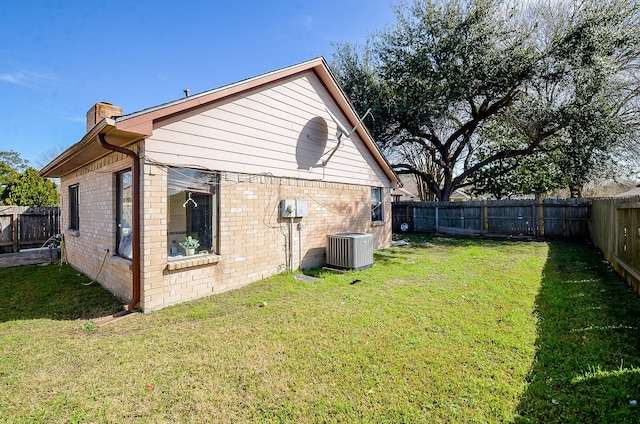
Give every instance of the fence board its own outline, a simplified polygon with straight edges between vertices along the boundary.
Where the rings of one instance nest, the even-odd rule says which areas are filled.
[[[55,207],[30,207],[0,206],[0,253],[16,252],[26,248],[39,247],[53,235],[59,233],[59,208]]]
[[[0,217],[0,246],[13,246],[13,224],[14,220],[13,219],[13,215],[9,214],[2,214]]]
[[[591,238],[593,242],[602,252],[605,258],[612,266],[636,292],[640,293],[640,196],[633,197],[598,199],[593,199],[591,227]]]
[[[589,238],[590,203],[586,200],[566,199],[568,200],[547,199],[543,201],[535,200],[514,200],[451,202],[394,202],[392,224],[394,232],[403,232],[401,228],[406,228],[405,231],[426,232],[440,232],[460,234],[479,234],[488,236],[553,237]]]

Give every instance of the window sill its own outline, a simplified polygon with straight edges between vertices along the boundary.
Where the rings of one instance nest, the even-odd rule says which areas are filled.
[[[121,268],[127,270],[132,270],[132,261],[129,259],[123,257],[117,256],[110,256],[108,260],[112,264],[119,268]]]
[[[371,223],[371,226],[374,227],[384,226],[385,224],[385,222],[383,221],[375,221]]]
[[[65,235],[68,236],[73,237],[77,237],[80,235],[80,231],[78,230],[72,229],[68,229],[65,231]]]
[[[215,254],[201,254],[185,257],[180,257],[176,259],[170,259],[167,264],[167,271],[173,271],[188,268],[201,266],[205,265],[216,264],[220,261],[220,256]]]

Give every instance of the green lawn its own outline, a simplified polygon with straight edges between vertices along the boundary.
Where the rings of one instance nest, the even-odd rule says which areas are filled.
[[[629,401],[640,399],[640,302],[589,246],[577,244],[503,241],[415,236],[412,246],[378,250],[374,268],[343,274],[315,272],[322,280],[312,283],[299,282],[286,273],[240,289],[144,315],[140,313],[97,328],[93,321],[112,312],[119,303],[97,285],[83,286],[88,280],[65,266],[0,268],[0,423],[142,422],[147,423],[256,422],[417,423],[490,422],[593,422],[630,423],[640,421],[640,409]]]

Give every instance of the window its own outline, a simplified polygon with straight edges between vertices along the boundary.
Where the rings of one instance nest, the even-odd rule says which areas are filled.
[[[68,229],[73,230],[79,230],[79,184],[74,184],[76,185],[69,186],[68,190],[69,198],[69,222]]]
[[[132,172],[129,170],[116,174],[116,249],[117,255],[125,258],[132,259],[132,177]]]
[[[167,191],[168,203],[168,219],[167,240],[169,257],[177,258],[190,254],[180,243],[184,242],[186,237],[190,236],[198,241],[199,245],[194,253],[218,253],[218,236],[219,174],[214,172],[196,170],[181,168],[168,168],[168,187]]]
[[[371,216],[372,222],[379,222],[384,221],[383,206],[383,196],[382,198],[383,189],[378,187],[372,187],[371,192]]]

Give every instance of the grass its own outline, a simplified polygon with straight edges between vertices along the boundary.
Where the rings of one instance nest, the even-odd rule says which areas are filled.
[[[529,377],[527,390],[522,397],[519,408],[521,415],[535,422],[584,422],[631,423],[640,422],[640,410],[629,402],[640,400],[640,300],[611,270],[602,258],[582,246],[574,245],[552,244],[544,271],[541,290],[536,298],[536,312],[538,319],[537,355]],[[549,398],[553,404],[552,410],[548,411]]]
[[[113,308],[113,298],[95,286],[83,287],[74,271],[63,267],[27,267],[0,269],[0,422],[138,422],[142,423],[257,422],[431,422],[542,422],[637,422],[640,411],[629,402],[640,398],[640,302],[589,246],[566,243],[517,242],[415,236],[411,247],[396,247],[378,251],[374,268],[345,274],[313,273],[323,279],[314,283],[299,282],[286,273],[237,290],[96,327],[92,320]],[[18,312],[6,298],[17,299],[25,305]],[[49,302],[57,294],[64,300]],[[68,277],[53,279],[54,272]]]
[[[50,265],[48,266],[24,266],[0,269],[0,323],[11,321],[21,321],[37,319],[63,320],[90,319],[112,314],[122,308],[122,302],[107,292],[97,283],[90,284],[90,279],[67,266]]]

